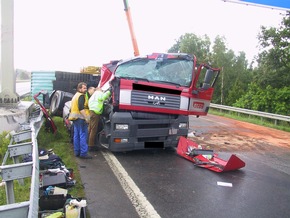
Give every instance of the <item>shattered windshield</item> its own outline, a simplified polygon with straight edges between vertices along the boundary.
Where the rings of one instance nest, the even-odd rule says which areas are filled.
[[[192,80],[193,62],[194,61],[182,59],[161,59],[163,60],[155,59],[144,59],[140,58],[136,59],[124,63],[118,66],[115,72],[115,77],[126,78],[139,79],[154,82],[160,82],[179,85],[180,86],[190,86]]]

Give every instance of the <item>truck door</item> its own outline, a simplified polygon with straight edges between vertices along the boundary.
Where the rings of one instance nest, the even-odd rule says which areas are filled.
[[[107,64],[103,64],[103,65],[101,69],[101,77],[98,86],[104,90],[108,89],[109,87],[109,80],[110,82],[113,78],[113,73],[115,70],[119,61],[111,61],[111,62]]]
[[[207,114],[209,109],[210,103],[211,102],[214,90],[214,86],[220,72],[220,69],[212,68],[207,65],[202,64],[198,67],[196,75],[193,81],[193,84],[190,95],[189,104],[188,115],[205,115]]]

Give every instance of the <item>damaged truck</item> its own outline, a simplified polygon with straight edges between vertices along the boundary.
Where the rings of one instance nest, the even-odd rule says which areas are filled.
[[[146,56],[138,56],[128,60],[114,61],[103,65],[101,69],[101,74],[98,86],[104,90],[112,89],[112,97],[105,102],[103,113],[100,120],[96,141],[96,146],[103,146],[114,152],[135,150],[151,148],[158,148],[177,147],[180,136],[187,137],[189,126],[189,115],[202,116],[207,115],[214,89],[214,85],[220,72],[219,68],[213,68],[206,64],[198,64],[196,57],[182,53],[154,53]],[[70,100],[64,104],[63,113],[63,118],[66,125],[70,130],[73,135],[72,124],[68,119],[70,104]]]

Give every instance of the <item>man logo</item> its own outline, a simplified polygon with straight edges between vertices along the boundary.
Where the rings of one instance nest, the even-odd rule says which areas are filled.
[[[154,105],[164,105],[166,100],[166,97],[162,96],[160,96],[148,95],[148,103],[150,103]]]

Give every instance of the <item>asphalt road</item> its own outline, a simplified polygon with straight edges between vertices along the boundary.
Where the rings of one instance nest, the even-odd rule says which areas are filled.
[[[233,153],[237,154],[246,163],[245,167],[237,171],[224,173],[217,173],[195,166],[190,162],[177,155],[174,149],[147,150],[113,154],[105,149],[92,153],[94,157],[92,160],[83,160],[77,159],[86,195],[88,206],[87,208],[92,217],[117,218],[158,217],[168,218],[177,217],[201,217],[206,218],[219,217],[230,218],[273,217],[286,218],[290,217],[290,174],[289,170],[290,162],[290,134],[280,131],[274,133],[280,145],[276,146],[275,142],[263,137],[269,131],[275,131],[267,128],[255,135],[251,132],[261,128],[255,125],[239,124],[235,121],[210,115],[204,118],[191,118],[190,124],[192,140],[196,141],[203,145],[210,146],[209,142],[217,142],[213,147],[220,157],[226,159]],[[225,186],[220,185],[221,181]]]

